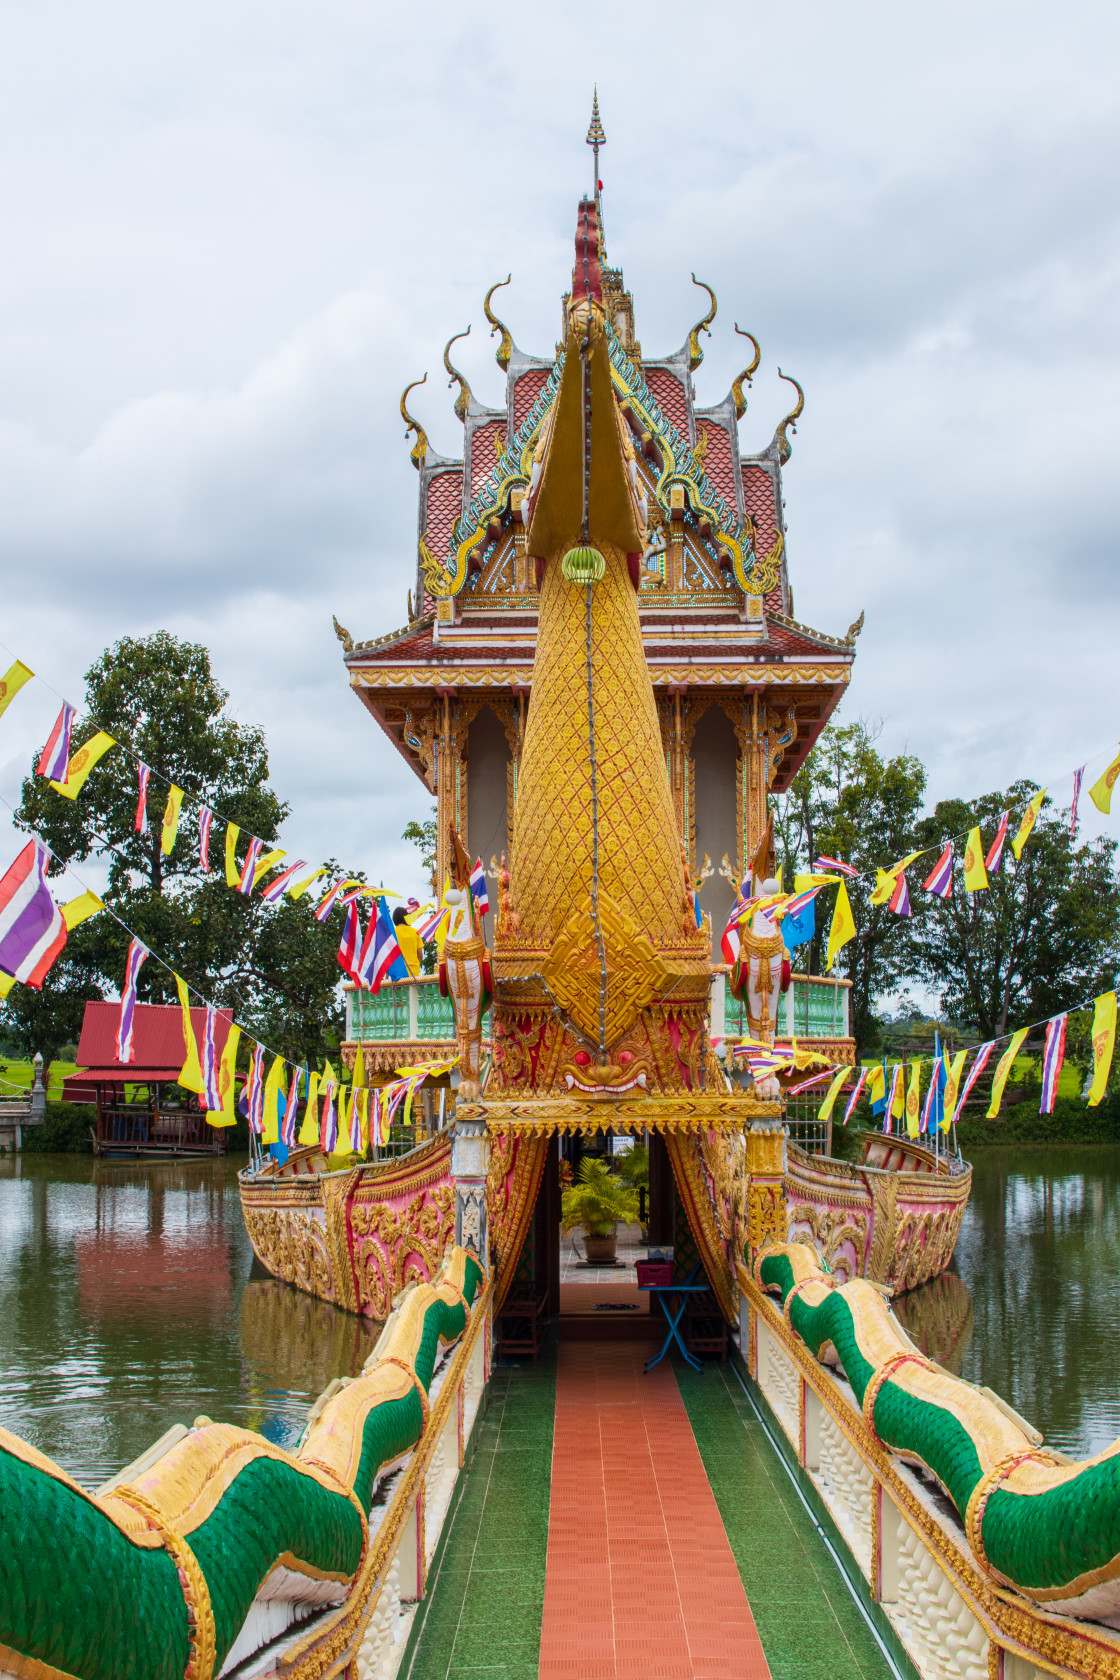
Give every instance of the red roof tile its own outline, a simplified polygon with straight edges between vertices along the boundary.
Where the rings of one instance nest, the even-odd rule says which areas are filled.
[[[688,403],[684,385],[674,374],[663,368],[650,368],[645,371],[646,383],[666,419],[674,425],[681,437],[687,441],[689,436]]]
[[[506,427],[502,420],[485,421],[472,432],[470,443],[471,465],[471,496],[475,494],[493,470],[497,459],[496,441],[500,436],[504,442]]]
[[[440,560],[448,551],[453,528],[462,512],[462,490],[463,472],[461,467],[436,474],[429,483],[425,519],[426,539],[433,554]]]
[[[514,386],[513,405],[514,430],[520,427],[540,395],[549,377],[549,369],[534,369],[522,375]]]
[[[119,1002],[87,1002],[77,1053],[77,1065],[82,1071],[66,1080],[65,1087],[87,1083],[93,1078],[102,1082],[134,1083],[177,1079],[186,1055],[181,1008],[177,1005],[136,1004],[133,1031],[133,1061],[124,1065],[117,1060],[115,1041],[120,1015]],[[220,1054],[225,1045],[232,1016],[231,1010],[218,1010],[215,1032],[216,1049]],[[192,1006],[190,1014],[197,1045],[201,1045],[206,1025],[206,1008]]]
[[[713,486],[733,511],[737,509],[737,499],[731,441],[725,428],[714,421],[707,420],[697,423],[698,434],[707,435],[707,449],[702,468]]]

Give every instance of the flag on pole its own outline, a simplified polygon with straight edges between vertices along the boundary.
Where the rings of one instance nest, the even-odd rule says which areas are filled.
[[[243,895],[247,896],[251,894],[254,883],[256,865],[264,846],[264,842],[257,838],[253,837],[247,850],[237,889]]]
[[[837,1097],[851,1070],[844,1066],[836,1072],[827,1092],[818,1114],[818,1121],[825,1121],[830,1118]]]
[[[284,896],[298,872],[306,866],[306,860],[297,860],[294,864],[275,877],[263,890],[261,896],[263,901],[272,904],[278,903]]]
[[[370,920],[357,965],[356,982],[376,995],[385,979],[408,979],[409,972],[400,949],[386,901],[380,898]]]
[[[986,889],[989,883],[985,868],[980,828],[977,826],[969,831],[966,842],[964,864],[964,882],[966,891],[970,893]]]
[[[146,810],[148,786],[150,775],[150,767],[138,760],[137,764],[138,776],[138,799],[134,821],[134,831],[138,833],[146,832],[147,825]]]
[[[0,716],[6,710],[11,701],[34,673],[17,659],[0,680]]]
[[[986,1117],[990,1119],[998,1116],[1005,1087],[1012,1068],[1030,1029],[1026,1027],[1016,1031],[1007,1050],[1000,1059],[993,1079],[991,1101]]]
[[[298,1109],[299,1069],[293,1069],[279,1138],[289,1149],[296,1146],[296,1122]]]
[[[989,1041],[978,1049],[975,1060],[966,1080],[958,1102],[951,1112],[951,1117],[954,1122],[963,1110],[980,1075],[986,1067],[996,1041]],[[968,1052],[961,1052],[962,1057]],[[959,1080],[959,1069],[957,1075]]]
[[[842,948],[855,937],[856,930],[845,883],[841,881],[838,887],[835,907],[829,936],[825,968],[826,972],[831,969],[836,958]]]
[[[948,1069],[944,1087],[940,1125],[942,1131],[948,1131],[954,1119],[961,1076],[968,1053],[967,1048],[957,1053]],[[948,1063],[947,1056],[944,1061]]]
[[[70,754],[71,738],[76,709],[64,700],[59,716],[39,757],[36,773],[53,781],[64,778]]]
[[[209,845],[212,822],[214,813],[209,807],[203,806],[200,809],[200,839],[199,862],[202,870],[208,873],[210,868],[209,857]]]
[[[812,863],[812,868],[815,873],[822,868],[832,871],[837,871],[851,878],[857,878],[860,872],[850,865],[832,857],[821,855]]]
[[[206,1115],[207,1123],[216,1128],[230,1127],[236,1125],[235,1101],[237,1052],[241,1033],[240,1027],[231,1022],[228,1028],[226,1040],[221,1056],[218,1077],[219,1103],[215,1109],[208,1110]]]
[[[192,1023],[188,988],[180,975],[174,975],[182,1015],[184,1042],[184,1060],[177,1082],[186,1089],[201,1095],[204,1089],[202,1072]]]
[[[921,1060],[917,1059],[912,1065],[909,1087],[905,1099],[905,1117],[908,1136],[914,1140],[920,1135],[920,1080]]]
[[[206,1008],[206,1017],[203,1046],[202,1065],[203,1090],[200,1095],[206,1109],[215,1112],[221,1109],[222,1103],[219,1078],[220,1072],[219,1057],[216,1046],[217,1011],[208,1004]]]
[[[169,790],[163,818],[161,848],[163,855],[169,855],[174,845],[177,836],[183,793],[182,789],[172,784]]]
[[[923,884],[923,889],[945,899],[952,895],[952,886],[953,845],[951,839],[946,845],[937,863]]]
[[[1081,788],[1085,765],[1073,772],[1073,781],[1071,805],[1070,835],[1071,841],[1075,836],[1077,827],[1078,809]]]
[[[1012,849],[1017,862],[1021,857],[1022,851],[1036,823],[1047,790],[1042,787],[1030,802],[1023,816],[1019,829],[1012,842]]]
[[[72,800],[76,799],[91,771],[110,748],[116,745],[115,738],[103,731],[99,731],[72,755],[67,763],[65,775],[60,779],[52,779],[51,785],[63,796]]]
[[[1120,773],[1120,754],[1109,765],[1090,790],[1090,798],[1103,814],[1110,814],[1110,804],[1112,792]]]
[[[1063,1014],[1050,1020],[1047,1024],[1042,1073],[1042,1092],[1040,1113],[1049,1114],[1053,1112],[1058,1082],[1064,1061],[1068,1014]]]
[[[859,1071],[859,1076],[855,1086],[849,1097],[842,1121],[842,1125],[846,1128],[870,1074],[875,1070],[863,1066]]]
[[[132,937],[127,955],[124,980],[121,993],[120,1014],[115,1048],[117,1060],[125,1065],[133,1060],[133,1032],[137,984],[139,972],[149,953],[141,941]]]
[[[48,847],[34,839],[23,848],[0,882],[0,970],[37,990],[66,945],[68,929],[62,912],[55,903],[47,885],[46,874],[50,856]]]
[[[361,927],[357,903],[352,901],[347,908],[338,955],[338,961],[345,974],[353,980],[356,976],[355,972],[360,949]]]
[[[999,873],[1007,833],[1010,811],[1006,810],[1000,814],[996,836],[985,858],[985,867],[989,875]]]
[[[481,857],[477,857],[474,867],[470,876],[470,888],[475,900],[477,913],[481,917],[489,911],[489,903],[484,869],[482,863]]]
[[[1106,1091],[1114,1047],[1117,1017],[1117,999],[1114,990],[1096,998],[1092,1031],[1093,1068],[1088,1094],[1088,1106],[1098,1106]],[[0,966],[4,959],[0,954]]]

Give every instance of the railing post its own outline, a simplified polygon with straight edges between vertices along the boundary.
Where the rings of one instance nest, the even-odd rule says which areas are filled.
[[[419,1037],[419,988],[417,980],[413,980],[408,983],[408,1000],[409,1022],[408,1036],[411,1041],[416,1041]]]
[[[42,1077],[43,1069],[43,1057],[38,1051],[33,1058],[34,1079],[30,1099],[30,1109],[29,1124],[38,1124],[45,1121],[46,1095]]]

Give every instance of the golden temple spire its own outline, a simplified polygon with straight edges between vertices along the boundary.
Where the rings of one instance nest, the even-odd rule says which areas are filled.
[[[708,938],[693,922],[654,695],[642,641],[637,591],[646,534],[638,505],[633,447],[613,393],[600,275],[596,206],[588,199],[581,206],[562,381],[537,450],[529,508],[528,551],[544,560],[530,706],[519,770],[514,825],[511,898],[520,924],[515,932],[498,926],[494,955],[495,997],[535,978],[601,1064],[657,997],[707,997]],[[560,560],[585,536],[605,562],[599,581],[572,582]]]

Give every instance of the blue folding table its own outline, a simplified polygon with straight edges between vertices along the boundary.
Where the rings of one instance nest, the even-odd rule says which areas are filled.
[[[679,1331],[679,1326],[691,1294],[701,1294],[708,1291],[709,1285],[706,1281],[701,1283],[693,1282],[701,1266],[698,1261],[684,1283],[663,1286],[639,1285],[639,1289],[650,1294],[652,1299],[657,1301],[665,1315],[668,1327],[665,1341],[658,1354],[644,1365],[647,1374],[665,1357],[674,1341],[687,1363],[698,1371],[702,1368],[699,1361],[688,1351]],[[675,1309],[670,1307],[667,1297],[676,1295],[681,1298]]]

